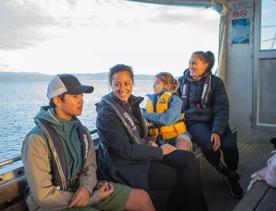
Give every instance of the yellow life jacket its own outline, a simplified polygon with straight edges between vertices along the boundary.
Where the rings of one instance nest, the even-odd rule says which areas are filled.
[[[184,122],[184,115],[182,112],[182,115],[179,121],[171,125],[165,126],[159,126],[152,124],[154,123],[147,122],[147,126],[149,127],[149,136],[155,140],[157,136],[161,135],[164,141],[165,140],[166,140],[174,138],[179,135],[187,131],[186,126]],[[162,94],[159,98],[156,103],[156,104],[154,109],[154,104],[150,98],[148,98],[146,105],[146,109],[147,113],[151,113],[153,112],[160,113],[164,113],[168,108],[169,101],[172,95],[177,93],[173,91],[167,91]]]

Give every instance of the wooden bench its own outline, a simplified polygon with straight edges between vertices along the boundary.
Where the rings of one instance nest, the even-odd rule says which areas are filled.
[[[0,210],[11,211],[19,211],[28,210],[27,206],[24,199],[25,195],[25,191],[27,186],[27,182],[26,181],[25,176],[20,176],[22,177],[15,178],[4,184],[0,185]]]
[[[262,181],[257,181],[252,187],[245,195],[233,210],[234,211],[275,211],[276,209],[276,189],[271,187],[266,183]]]

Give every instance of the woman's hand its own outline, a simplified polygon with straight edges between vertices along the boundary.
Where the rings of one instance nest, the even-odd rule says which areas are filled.
[[[221,140],[220,135],[219,135],[216,133],[212,133],[211,136],[211,142],[213,143],[213,147],[214,151],[216,151],[220,148],[221,144]]]
[[[161,147],[163,154],[163,155],[167,155],[176,150],[176,147],[173,146],[169,144],[165,144],[161,146]]]
[[[89,200],[91,195],[90,194],[88,190],[84,187],[79,187],[73,196],[71,201],[69,205],[69,207],[83,207],[87,206]]]

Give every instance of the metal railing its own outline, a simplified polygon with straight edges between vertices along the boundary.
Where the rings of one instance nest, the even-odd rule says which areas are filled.
[[[21,155],[17,155],[16,157],[2,161],[0,163],[0,168],[13,163],[21,160]],[[93,135],[97,133],[97,129],[94,129],[90,131],[90,134]]]

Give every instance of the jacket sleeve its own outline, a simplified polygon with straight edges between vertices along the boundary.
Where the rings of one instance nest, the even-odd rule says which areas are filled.
[[[141,144],[132,144],[130,138],[127,133],[122,123],[115,114],[107,109],[105,109],[98,113],[97,120],[96,124],[97,124],[98,133],[102,142],[114,153],[119,157],[129,160],[143,160],[147,161],[156,160],[163,160],[163,154],[161,148],[148,146]]]
[[[88,154],[84,168],[84,174],[81,175],[80,180],[80,186],[83,187],[84,187],[92,194],[93,189],[96,185],[97,181],[96,172],[97,167],[96,162],[96,158],[95,154],[94,145],[93,141],[89,132],[88,129],[85,129],[88,139],[88,140],[91,144],[89,145],[89,149]]]
[[[24,165],[25,173],[26,178],[31,192],[32,196],[37,204],[42,208],[49,209],[59,209],[63,208],[68,207],[70,201],[74,193],[73,192],[63,191],[58,188],[52,184],[51,179],[52,181],[50,162],[48,154],[48,148],[45,143],[42,137],[36,134],[31,134],[25,138],[22,149],[22,160]]]
[[[158,113],[154,112],[152,113],[148,113],[144,112],[144,118],[148,121],[158,125],[170,125],[177,122],[179,119],[180,121],[182,106],[182,101],[178,96],[174,95],[173,95],[170,100],[169,102],[168,109],[163,113]]]
[[[213,115],[212,132],[218,133],[221,137],[222,137],[226,128],[228,124],[229,114],[229,104],[227,95],[223,81],[220,78],[216,77],[217,81],[214,88],[213,99],[212,105]]]

